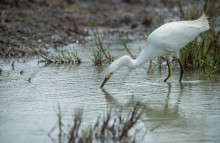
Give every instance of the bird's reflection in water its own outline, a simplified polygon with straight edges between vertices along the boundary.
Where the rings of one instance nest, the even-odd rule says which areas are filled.
[[[172,86],[171,82],[167,82],[168,88],[167,93],[164,104],[164,114],[167,115],[165,114],[170,115],[168,114],[173,115],[174,115],[175,118],[175,114],[177,118],[178,117],[179,109],[179,104],[181,100],[181,97],[183,93],[183,87],[184,87],[182,83],[180,81],[179,86],[179,95],[177,95],[177,98],[175,103],[173,107],[170,108],[169,106],[170,96],[172,96],[171,94]],[[174,94],[173,96],[175,96]]]
[[[119,102],[113,97],[112,96],[112,95],[103,88],[101,89],[105,96],[106,101],[110,106],[111,107],[117,107],[121,106]]]
[[[108,107],[115,108],[128,107],[132,107],[137,104],[137,103],[141,101],[141,100],[138,99],[133,96],[129,99],[128,99],[127,103],[122,103],[120,102],[115,98],[108,92],[103,88],[102,87],[102,91],[105,96],[106,101],[108,105]]]
[[[112,93],[107,92],[103,87],[102,92],[104,93],[106,101],[110,107],[117,108],[122,107],[127,108],[125,107],[130,107],[136,103],[141,101],[142,105],[143,113],[143,117],[146,122],[149,122],[154,123],[154,124],[150,130],[153,130],[158,127],[164,124],[172,124],[172,121],[175,120],[182,118],[179,113],[179,104],[181,101],[181,97],[183,94],[183,88],[184,88],[183,84],[180,83],[179,88],[179,94],[178,92],[176,96],[174,92],[172,95],[172,84],[171,82],[167,82],[167,91],[163,102],[158,103],[158,102],[155,103],[152,99],[152,101],[149,99],[145,100],[144,98],[149,95],[143,96],[142,95],[141,99],[138,99],[134,96],[136,95],[131,96],[127,103],[121,102],[119,101],[110,94]],[[174,98],[174,97],[176,97],[176,102]],[[182,119],[180,120],[185,120],[183,119]]]
[[[168,89],[167,94],[165,99],[164,112],[168,111],[169,107],[168,103],[169,103],[170,96],[172,85],[169,81],[167,84],[168,85]]]

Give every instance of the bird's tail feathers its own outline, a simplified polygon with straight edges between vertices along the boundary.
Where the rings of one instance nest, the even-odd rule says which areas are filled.
[[[206,28],[207,31],[210,27],[209,23],[208,18],[204,12],[203,12],[199,19],[195,20],[197,22],[202,23],[200,24]]]

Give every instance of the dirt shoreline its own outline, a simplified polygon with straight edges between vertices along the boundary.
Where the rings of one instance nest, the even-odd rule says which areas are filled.
[[[120,0],[122,1],[115,0],[111,1],[105,0],[88,1],[84,0],[22,0],[2,0],[0,3],[0,58],[15,57],[20,57],[33,55],[33,52],[27,48],[27,43],[30,42],[40,49],[48,49],[49,46],[57,47],[69,44],[67,43],[81,42],[85,40],[85,37],[89,35],[88,29],[95,27],[112,28],[120,28],[132,30],[138,29],[144,33],[145,30],[156,23],[160,20],[158,12],[154,9],[166,6],[171,6],[176,4],[174,1],[170,0],[169,5],[165,4],[160,0],[151,1],[149,0],[145,1],[137,0]]]

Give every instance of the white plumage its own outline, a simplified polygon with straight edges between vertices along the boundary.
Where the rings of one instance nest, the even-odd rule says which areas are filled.
[[[208,30],[210,28],[209,23],[205,14],[203,13],[201,17],[200,18],[196,20],[171,22],[163,25],[158,28],[151,33],[148,37],[147,41],[146,46],[141,52],[137,59],[133,59],[130,57],[126,55],[119,58],[112,63],[110,65],[108,69],[109,72],[106,76],[100,88],[102,88],[114,72],[115,73],[121,66],[126,66],[131,69],[137,68],[145,63],[150,60],[160,56],[164,56],[167,57],[171,55],[177,57],[180,65],[181,71],[180,80],[178,81],[181,81],[183,73],[183,68],[181,63],[179,59],[179,50],[192,41],[201,33]],[[167,61],[168,69],[169,73],[167,78],[163,81],[167,81],[171,75],[171,71],[168,60]]]

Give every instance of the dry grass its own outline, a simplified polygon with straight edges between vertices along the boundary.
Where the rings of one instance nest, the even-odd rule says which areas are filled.
[[[51,133],[56,129],[58,130],[58,139],[60,143],[65,140],[66,140],[70,143],[80,143],[101,142],[113,142],[117,143],[122,142],[135,142],[139,140],[137,138],[136,140],[136,135],[141,131],[134,126],[139,122],[143,122],[141,120],[142,111],[141,110],[142,106],[140,102],[137,102],[128,113],[125,114],[125,110],[121,110],[113,112],[114,111],[110,110],[106,113],[102,119],[98,118],[95,124],[91,126],[84,128],[80,127],[83,121],[82,114],[83,116],[83,110],[79,110],[75,112],[75,114],[72,125],[68,131],[65,131],[63,125],[62,120],[62,116],[60,111],[60,107],[58,105],[58,120],[55,127],[53,127],[49,133],[50,138],[51,137]],[[133,130],[132,134],[128,134],[132,130]],[[147,127],[143,127],[141,128],[145,128]]]
[[[44,54],[37,49],[33,44],[29,42],[27,45],[27,47],[31,49],[34,53],[44,59],[40,61],[48,64],[54,63],[57,64],[77,64],[77,65],[81,63],[81,60],[78,55],[76,51],[65,51],[65,52],[63,51],[59,53],[55,53],[51,55],[48,55]]]

